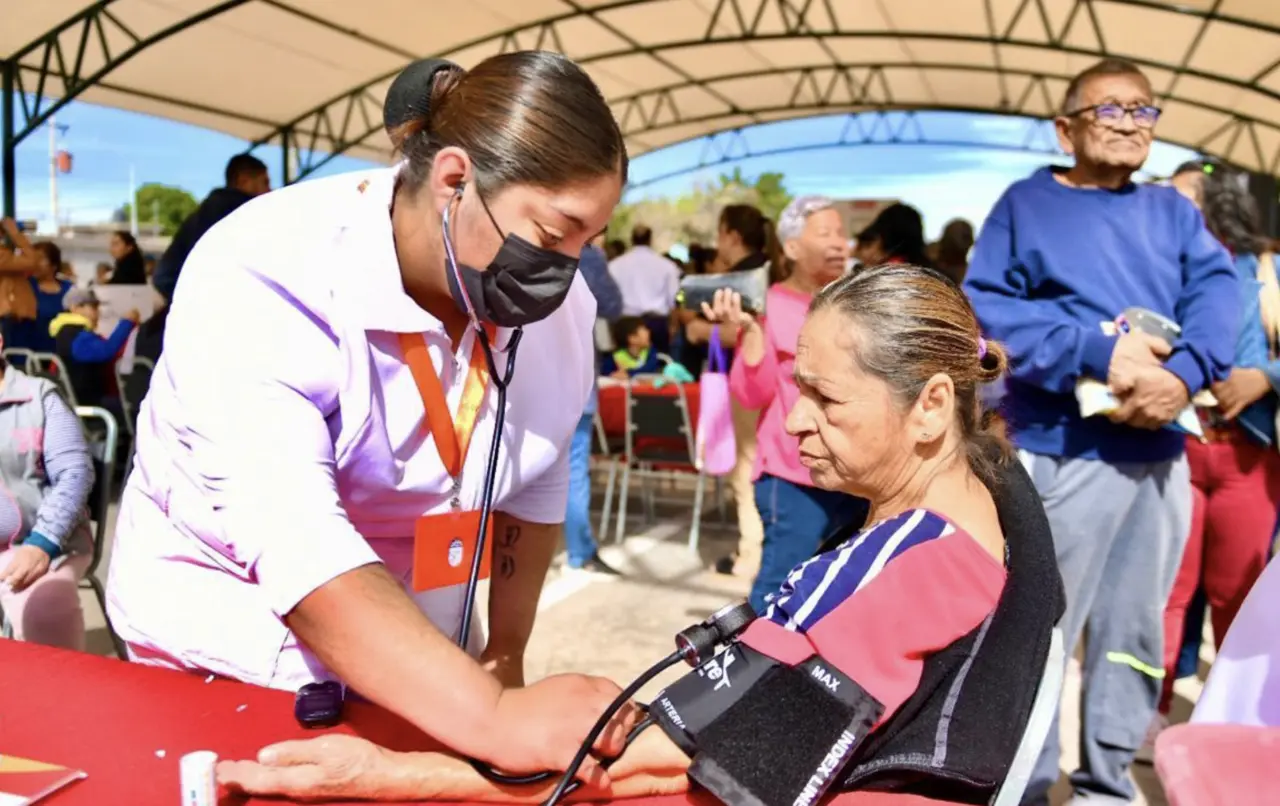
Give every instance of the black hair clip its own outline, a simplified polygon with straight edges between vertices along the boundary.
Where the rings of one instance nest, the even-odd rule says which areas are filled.
[[[384,100],[384,125],[388,133],[413,119],[429,116],[432,83],[437,73],[444,70],[461,70],[458,65],[445,59],[427,58],[411,63],[397,76],[388,90]]]

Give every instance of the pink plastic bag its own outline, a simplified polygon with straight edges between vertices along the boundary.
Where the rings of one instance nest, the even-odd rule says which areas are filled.
[[[731,407],[728,368],[717,328],[713,328],[710,340],[708,365],[700,380],[700,407],[696,435],[696,457],[698,470],[718,476],[731,472],[736,463],[736,446]]]

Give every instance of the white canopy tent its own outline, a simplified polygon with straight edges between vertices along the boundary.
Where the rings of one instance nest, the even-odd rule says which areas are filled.
[[[938,109],[1043,116],[1053,113],[1071,76],[1105,54],[1131,58],[1148,71],[1165,110],[1158,137],[1219,156],[1249,170],[1272,174],[1280,170],[1280,2],[1270,0],[810,0],[166,0],[7,0],[0,29],[0,53],[4,53],[6,203],[12,203],[12,149],[70,98],[206,126],[254,142],[285,144],[303,176],[337,153],[384,160],[391,149],[381,125],[381,100],[390,80],[409,60],[440,54],[467,66],[498,52],[535,48],[561,50],[585,66],[613,106],[634,156],[668,145],[764,122],[835,113],[893,109]]]

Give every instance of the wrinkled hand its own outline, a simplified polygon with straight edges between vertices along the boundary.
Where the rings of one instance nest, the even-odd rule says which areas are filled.
[[[1108,369],[1107,383],[1112,392],[1118,396],[1126,395],[1132,391],[1137,375],[1149,368],[1161,366],[1163,360],[1170,355],[1171,347],[1164,339],[1134,330],[1119,337],[1114,348]]]
[[[0,572],[0,583],[7,583],[14,592],[20,592],[41,578],[50,569],[51,559],[45,551],[37,547],[29,545],[18,545],[11,550],[8,564]]]
[[[504,690],[498,704],[498,723],[506,733],[501,753],[490,761],[501,771],[515,774],[567,769],[595,723],[622,690],[608,679],[574,674],[564,674],[546,678],[526,687]],[[630,702],[623,706],[596,741],[592,749],[597,758],[612,758],[621,754],[625,747],[625,737],[638,720],[638,709]],[[593,787],[608,787],[608,776],[595,758],[588,754],[576,777]]]
[[[701,306],[702,313],[710,322],[735,326],[743,328],[749,328],[756,325],[756,320],[751,314],[743,310],[741,302],[741,295],[729,289],[722,288],[716,291],[711,306],[704,302]]]
[[[216,768],[217,780],[234,793],[284,797],[296,801],[346,799],[389,800],[411,799],[415,793],[403,791],[406,787],[390,752],[364,739],[342,735],[327,735],[316,739],[284,742],[269,746],[260,751],[257,761],[221,761]]]
[[[1263,371],[1255,368],[1233,368],[1227,380],[1214,384],[1211,389],[1219,404],[1219,409],[1226,420],[1234,420],[1244,409],[1264,396],[1272,389],[1269,380]]]
[[[1177,376],[1162,367],[1157,366],[1144,368],[1136,374],[1129,394],[1123,398],[1120,408],[1109,415],[1111,421],[1139,428],[1155,430],[1171,422],[1189,403],[1189,394],[1187,388]]]

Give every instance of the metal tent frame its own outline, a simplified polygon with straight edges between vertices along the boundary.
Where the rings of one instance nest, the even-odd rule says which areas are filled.
[[[403,66],[419,56],[444,55],[467,67],[492,54],[541,47],[567,53],[592,73],[618,117],[633,155],[770,121],[826,114],[935,109],[1046,117],[1053,113],[1070,76],[1101,56],[1121,55],[1148,70],[1165,111],[1160,139],[1220,157],[1253,172],[1280,172],[1280,13],[1273,0],[960,0],[903,0],[887,5],[868,0],[486,0],[457,4],[370,0],[355,4],[332,0],[285,0],[42,0],[8,13],[0,37],[2,88],[0,124],[5,213],[16,208],[15,148],[69,101],[79,99],[207,126],[243,138],[254,146],[281,145],[285,182],[306,177],[341,153],[386,160],[390,150],[379,115],[383,91]]]

